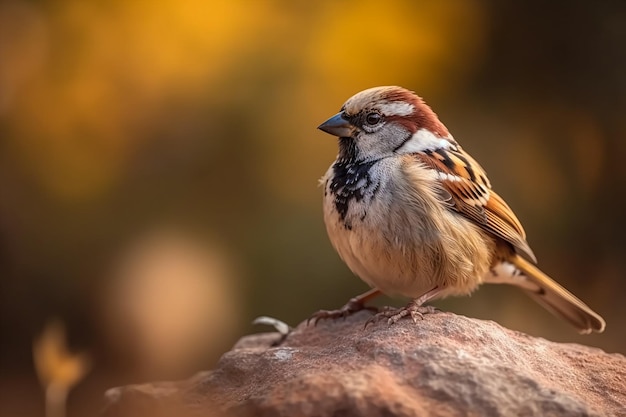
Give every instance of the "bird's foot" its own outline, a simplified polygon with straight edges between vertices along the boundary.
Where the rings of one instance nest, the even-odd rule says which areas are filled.
[[[384,308],[379,312],[370,318],[365,324],[365,328],[371,323],[375,323],[386,318],[389,325],[395,324],[404,317],[409,316],[411,317],[414,323],[424,319],[424,315],[438,312],[439,310],[432,306],[422,306],[413,301],[412,301],[406,306],[401,308],[387,307]]]
[[[313,314],[307,321],[307,325],[312,322],[315,326],[319,320],[326,319],[346,318],[348,316],[362,310],[369,310],[375,313],[378,313],[378,308],[373,306],[365,306],[364,302],[358,297],[354,297],[347,302],[344,306],[339,309],[333,310],[321,310]]]

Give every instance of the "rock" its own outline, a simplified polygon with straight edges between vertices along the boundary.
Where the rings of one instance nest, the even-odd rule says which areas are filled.
[[[598,349],[575,344],[560,344],[506,329],[493,322],[473,319],[449,313],[430,314],[416,324],[407,319],[392,326],[383,321],[363,328],[371,313],[361,312],[343,320],[323,320],[315,327],[301,323],[280,345],[271,346],[281,338],[277,332],[246,336],[222,357],[214,370],[202,373],[188,381],[173,384],[118,388],[110,396],[105,417],[157,415],[230,416],[576,416],[626,416],[626,358],[619,354],[608,354]],[[177,407],[181,408],[170,414],[157,414],[155,410],[168,413]]]

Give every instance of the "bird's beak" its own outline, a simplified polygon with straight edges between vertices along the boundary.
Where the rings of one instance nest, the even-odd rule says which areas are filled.
[[[340,137],[349,137],[352,135],[354,127],[350,122],[343,118],[343,112],[340,112],[327,120],[318,127],[318,129],[335,136]]]

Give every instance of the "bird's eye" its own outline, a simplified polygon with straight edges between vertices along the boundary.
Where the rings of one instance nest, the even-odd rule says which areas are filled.
[[[382,117],[379,113],[374,112],[370,112],[372,113],[367,114],[365,120],[367,124],[372,126],[377,124],[381,121]]]

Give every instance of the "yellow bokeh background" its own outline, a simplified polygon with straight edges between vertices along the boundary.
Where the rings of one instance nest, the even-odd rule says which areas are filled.
[[[30,349],[54,316],[65,324],[67,350],[88,353],[91,371],[68,397],[68,416],[91,413],[107,387],[155,379],[181,378],[210,367],[239,336],[258,330],[249,324],[256,316],[268,315],[295,325],[318,309],[336,307],[366,288],[341,262],[325,237],[318,180],[336,156],[336,141],[314,129],[356,91],[378,85],[398,84],[416,91],[431,104],[458,141],[486,168],[496,189],[510,203],[526,227],[530,242],[544,269],[607,318],[607,333],[582,338],[512,288],[486,287],[469,298],[442,301],[439,307],[489,320],[553,340],[585,343],[613,351],[626,352],[626,337],[619,324],[626,316],[621,305],[626,290],[622,207],[626,196],[624,96],[626,6],[573,5],[569,2],[504,4],[487,0],[416,1],[402,0],[283,1],[149,1],[10,0],[0,3],[0,329],[2,362],[0,389],[13,393],[0,415],[42,415],[43,405],[37,374]]]

